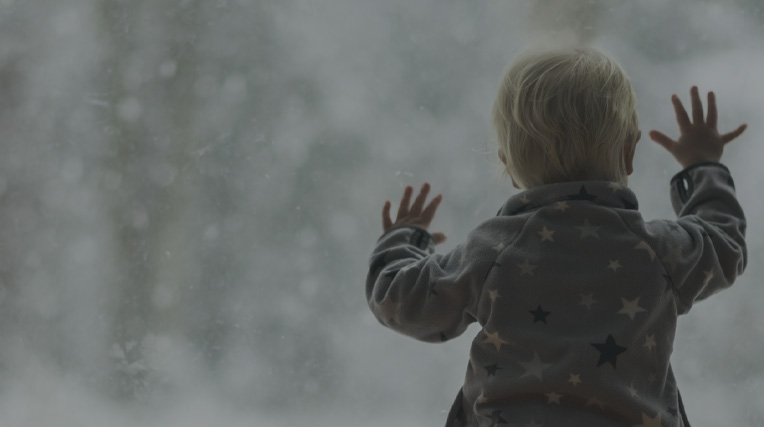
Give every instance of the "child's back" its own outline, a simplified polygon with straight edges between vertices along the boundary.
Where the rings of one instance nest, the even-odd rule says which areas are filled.
[[[433,243],[443,237],[426,232],[440,198],[425,208],[427,185],[409,210],[410,188],[406,191],[395,225],[389,219],[389,203],[385,207],[385,233],[378,243],[372,259],[366,288],[370,306],[382,324],[424,341],[444,341],[462,333],[470,323],[477,321],[483,327],[473,341],[465,382],[449,414],[448,425],[542,425],[609,426],[615,423],[630,425],[687,425],[670,362],[677,315],[686,313],[694,302],[730,285],[745,266],[744,215],[735,197],[732,179],[727,168],[711,159],[692,158],[688,165],[675,153],[686,168],[671,181],[671,199],[679,220],[643,222],[634,192],[614,181],[625,181],[616,175],[607,180],[561,180],[548,184],[526,185],[536,177],[509,175],[531,189],[510,198],[497,215],[474,230],[465,244],[444,255],[434,254]],[[512,146],[500,153],[505,162],[512,166]],[[651,134],[669,149],[674,149],[662,134]],[[631,173],[631,158],[626,158],[621,172]],[[697,90],[693,90],[693,108],[697,108]],[[633,157],[633,146],[621,149]],[[680,127],[686,125],[678,109]]]

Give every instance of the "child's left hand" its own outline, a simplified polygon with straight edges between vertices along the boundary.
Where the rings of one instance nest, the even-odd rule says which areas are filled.
[[[442,195],[439,194],[432,199],[428,205],[424,207],[425,201],[430,189],[429,183],[424,183],[420,191],[413,204],[409,207],[411,196],[413,192],[412,187],[407,186],[402,197],[397,215],[396,221],[393,223],[390,216],[391,203],[386,201],[382,211],[383,227],[385,232],[392,228],[405,225],[416,226],[427,230],[442,199]],[[444,242],[446,239],[445,233],[431,233],[433,240],[436,245]]]

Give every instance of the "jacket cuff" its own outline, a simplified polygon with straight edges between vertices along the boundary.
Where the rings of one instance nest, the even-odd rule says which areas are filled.
[[[434,241],[431,234],[423,228],[412,225],[401,225],[388,230],[378,239],[377,243],[379,244],[383,242],[387,243],[393,241],[414,246],[421,250],[429,251],[434,250]]]
[[[712,167],[720,168],[724,170],[728,178],[727,183],[734,188],[734,182],[731,177],[728,167],[721,163],[717,162],[700,162],[687,167],[673,176],[670,182],[672,190],[675,190],[677,197],[682,204],[687,202],[694,193],[696,185],[693,175],[697,168]]]

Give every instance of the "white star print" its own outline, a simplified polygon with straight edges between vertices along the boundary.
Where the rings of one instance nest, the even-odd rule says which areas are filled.
[[[548,402],[546,402],[550,404],[553,403],[560,404],[560,398],[564,396],[555,392],[549,392],[551,393],[545,393],[545,394],[548,398]]]
[[[713,277],[714,277],[713,269],[706,271],[704,271],[705,277],[703,284],[704,287],[708,285]]]
[[[661,415],[659,412],[655,418],[650,417],[646,414],[642,412],[642,423],[632,427],[662,427]]]
[[[570,207],[565,200],[560,202],[557,202],[556,207],[556,209],[561,211],[562,212],[563,212]]]
[[[581,240],[588,236],[592,236],[599,239],[597,231],[602,226],[592,226],[588,219],[585,219],[583,226],[577,226],[576,228],[580,229],[582,233],[581,236]]]
[[[547,240],[551,242],[554,242],[553,235],[556,232],[552,230],[549,230],[545,225],[542,230],[537,233],[542,236],[541,240],[542,242]]]
[[[614,260],[610,260],[609,262],[609,266],[606,268],[612,269],[615,273],[617,270],[617,269],[622,267],[618,259]]]
[[[634,387],[632,382],[628,388],[627,386],[627,389],[630,393],[632,397],[637,397],[637,391]]]
[[[580,378],[580,374],[576,374],[570,373],[568,382],[572,383],[574,387],[579,384],[583,382],[582,381]]]
[[[656,344],[656,342],[653,334],[650,335],[646,335],[646,339],[645,342],[644,347],[648,348],[648,350],[650,353],[652,349]]]
[[[593,293],[586,294],[588,295],[581,294],[581,302],[579,302],[579,305],[585,305],[588,310],[592,309],[591,308],[591,305],[595,304],[596,302],[593,298]]]
[[[494,301],[502,296],[499,294],[497,289],[491,289],[487,292],[489,293],[489,297],[493,303]]]
[[[601,401],[595,396],[594,396],[588,400],[585,406],[590,406],[592,405],[597,406],[601,409],[604,409],[604,403]]]
[[[505,247],[506,246],[502,243],[504,242],[500,242],[500,243],[493,247],[492,249],[496,250],[497,252],[501,252]]]
[[[647,311],[643,308],[638,306],[638,304],[640,297],[638,297],[631,301],[626,300],[625,298],[621,298],[622,302],[624,306],[617,314],[625,314],[629,316],[632,321],[637,312],[643,312]]]
[[[487,338],[482,342],[485,344],[493,344],[498,352],[501,349],[501,345],[506,344],[510,344],[510,342],[502,340],[498,332],[490,333],[484,331]]]
[[[646,250],[649,256],[651,261],[654,261],[656,255],[654,251],[645,241],[642,241],[633,248],[636,250]]]
[[[615,182],[610,182],[608,185],[608,186],[611,190],[614,193],[621,189],[622,188],[621,185]]]
[[[483,392],[482,391],[480,395],[477,399],[477,403],[480,404],[487,402],[489,399],[485,396]]]
[[[534,275],[533,270],[537,268],[537,265],[531,265],[527,259],[526,259],[524,263],[522,264],[518,264],[516,265],[522,269],[521,273],[521,277],[522,276],[526,274],[533,276]]]
[[[521,376],[521,378],[527,376],[536,376],[539,380],[543,380],[542,375],[544,369],[546,369],[553,365],[550,363],[544,363],[542,362],[538,353],[534,352],[534,355],[532,360],[528,362],[518,362],[527,372]]]
[[[523,193],[520,198],[520,199],[523,203],[528,204],[530,202],[530,198],[529,200],[527,193]]]

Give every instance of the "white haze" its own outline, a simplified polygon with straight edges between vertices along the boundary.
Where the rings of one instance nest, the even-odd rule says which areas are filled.
[[[369,254],[381,230],[380,212],[384,200],[397,200],[404,186],[429,181],[445,198],[432,228],[450,236],[440,251],[450,250],[516,191],[500,177],[491,136],[490,109],[502,69],[520,51],[533,44],[577,40],[608,51],[620,60],[636,87],[643,134],[630,183],[647,219],[672,217],[667,181],[680,169],[671,156],[645,136],[651,128],[677,135],[670,95],[677,92],[686,102],[691,84],[717,93],[720,129],[729,131],[745,121],[750,127],[724,154],[748,217],[749,266],[744,276],[729,290],[695,306],[680,322],[672,361],[691,421],[697,426],[764,425],[764,302],[762,254],[764,208],[761,191],[764,7],[759,0],[713,1],[626,1],[396,0],[0,0],[0,426],[412,426],[440,426],[463,378],[473,327],[461,338],[438,346],[416,342],[380,327],[367,308],[363,288]]]

